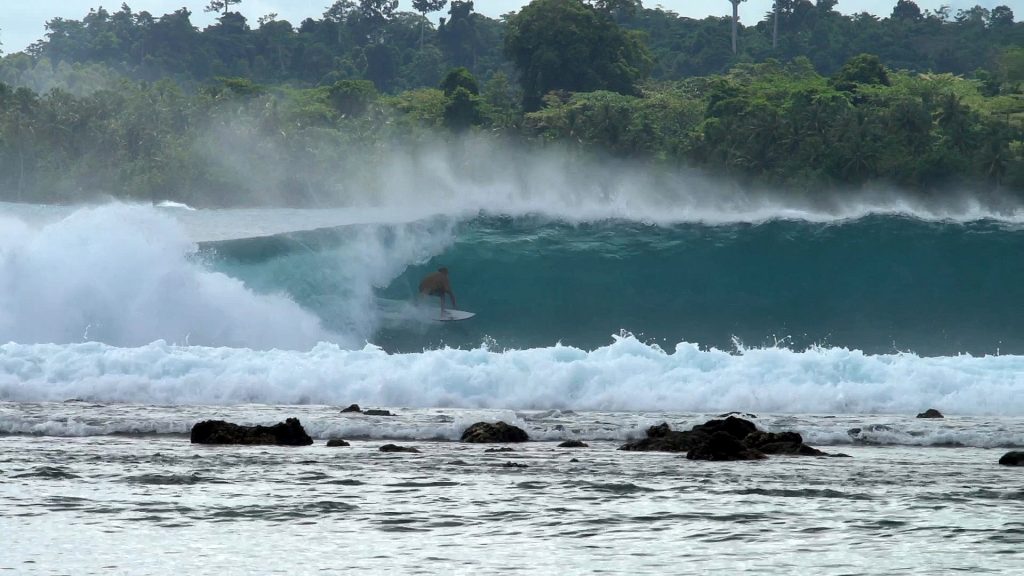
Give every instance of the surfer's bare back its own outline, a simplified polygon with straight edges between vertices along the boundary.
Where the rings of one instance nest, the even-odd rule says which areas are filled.
[[[428,275],[420,282],[419,291],[420,295],[436,296],[440,297],[441,312],[444,313],[445,309],[445,294],[450,296],[453,308],[457,307],[455,295],[451,288],[447,267],[440,267],[437,271]]]

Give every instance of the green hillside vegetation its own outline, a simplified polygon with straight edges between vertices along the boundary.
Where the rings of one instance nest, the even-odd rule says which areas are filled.
[[[81,21],[51,20],[46,40],[0,60],[0,200],[69,201],[106,194],[142,200],[172,199],[202,205],[275,203],[314,204],[374,185],[375,170],[385,170],[394,151],[447,140],[454,150],[467,135],[537,149],[555,144],[570,157],[608,154],[660,166],[693,168],[750,184],[812,191],[825,187],[898,186],[932,195],[951,189],[1024,194],[1024,26],[1004,7],[931,14],[900,0],[889,18],[839,15],[833,2],[780,1],[777,33],[774,13],[749,27],[737,26],[737,54],[732,54],[730,17],[691,20],[629,0],[535,0],[518,13],[494,20],[475,13],[472,2],[451,2],[438,27],[424,16],[445,4],[439,0],[418,0],[419,14],[396,12],[392,0],[339,1],[319,19],[306,19],[297,27],[268,15],[254,28],[228,4],[219,3],[217,24],[199,31],[185,9],[157,18],[143,12],[94,10]]]

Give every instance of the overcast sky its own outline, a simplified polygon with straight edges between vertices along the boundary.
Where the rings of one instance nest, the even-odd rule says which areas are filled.
[[[3,6],[0,10],[0,42],[5,53],[16,52],[44,36],[44,22],[55,17],[80,20],[91,8],[102,6],[111,11],[119,10],[122,0],[2,0]],[[319,18],[334,0],[244,0],[237,8],[255,25],[256,18],[269,13],[274,13],[296,25],[307,17]],[[644,0],[644,6],[651,8],[659,6],[684,16],[700,18],[710,15],[724,15],[732,13],[729,0]],[[202,12],[210,0],[127,0],[128,5],[136,12],[145,10],[157,17],[185,6],[193,12],[192,22],[201,28],[212,21],[212,15]],[[988,8],[1004,4],[1013,9],[1018,22],[1024,15],[1024,0],[916,0],[921,9],[933,9],[943,4],[950,4],[954,10],[979,4]],[[840,0],[837,9],[846,14],[866,11],[885,17],[890,13],[897,0]],[[475,10],[491,18],[520,9],[529,0],[475,0]],[[757,22],[770,8],[772,0],[749,0],[740,6],[740,19],[748,23]],[[401,0],[401,9],[410,10],[411,0]]]

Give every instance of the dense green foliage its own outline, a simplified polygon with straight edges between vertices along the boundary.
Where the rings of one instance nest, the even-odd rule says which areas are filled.
[[[518,13],[494,20],[475,13],[472,1],[423,0],[414,4],[419,13],[397,12],[393,0],[338,0],[318,19],[305,19],[297,28],[268,14],[255,29],[226,2],[209,4],[220,13],[217,23],[201,31],[192,26],[187,9],[157,18],[144,12],[94,10],[81,21],[52,20],[47,39],[0,60],[0,200],[65,201],[99,193],[148,200],[173,199],[199,205],[274,202],[303,203],[343,199],[351,190],[371,188],[397,146],[436,148],[438,138],[456,148],[464,135],[537,147],[553,143],[582,155],[606,153],[664,165],[693,167],[745,181],[811,191],[826,186],[896,185],[930,194],[946,188],[1024,192],[1024,28],[1005,7],[930,14],[907,0],[898,0],[890,18],[838,15],[834,1],[779,0],[777,35],[773,13],[752,27],[738,26],[737,54],[731,53],[731,17],[691,20],[629,0],[536,0]],[[424,16],[446,6],[448,13],[436,27]]]
[[[651,59],[637,36],[626,32],[614,23],[610,15],[586,5],[580,0],[534,0],[510,20],[506,41],[506,50],[520,74],[524,108],[529,111],[536,111],[540,106],[543,95],[553,90],[580,92],[606,89],[625,94],[635,93],[635,83],[647,74]]]
[[[98,65],[133,78],[152,81],[170,77],[185,86],[196,86],[220,76],[247,77],[266,84],[328,85],[343,79],[371,79],[381,91],[399,91],[436,85],[448,69],[461,66],[485,81],[500,71],[515,79],[513,65],[518,62],[524,88],[540,83],[531,93],[545,93],[548,89],[583,90],[606,88],[621,92],[649,65],[654,80],[672,80],[727,72],[736,63],[808,58],[820,73],[832,75],[846,62],[860,53],[875,54],[888,69],[969,74],[981,68],[1002,73],[999,62],[1008,48],[1024,46],[1024,27],[1009,8],[922,11],[911,0],[896,0],[892,15],[883,19],[865,13],[848,16],[836,12],[837,0],[777,0],[778,14],[754,16],[740,12],[737,54],[731,52],[731,6],[723,1],[722,16],[693,20],[663,9],[645,7],[637,0],[537,0],[515,14],[493,20],[475,12],[474,1],[417,0],[418,13],[397,11],[393,0],[337,0],[318,18],[307,18],[297,25],[267,14],[254,26],[239,13],[229,11],[232,2],[212,2],[224,11],[213,25],[201,30],[194,26],[185,8],[159,17],[124,5],[115,13],[97,7],[79,21],[57,18],[48,22],[46,38],[32,45],[25,54],[8,55],[0,66],[0,81],[42,90],[40,79],[60,65],[77,70]],[[588,58],[598,78],[567,78],[569,85],[553,86],[551,78],[536,78],[551,56],[564,68],[573,59]],[[524,28],[535,37],[548,31],[550,38],[536,55],[516,50]],[[448,7],[447,14],[436,27],[426,16]],[[1020,57],[1006,65],[1021,73]],[[605,20],[613,20],[622,30],[603,25]],[[563,30],[569,37],[555,37],[553,30]],[[579,23],[583,28],[568,30],[570,22]],[[512,45],[506,60],[505,45]]]

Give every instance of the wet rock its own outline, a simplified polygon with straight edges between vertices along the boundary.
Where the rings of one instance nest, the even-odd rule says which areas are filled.
[[[749,434],[757,431],[756,425],[749,421],[741,418],[731,416],[723,420],[709,420],[703,424],[694,426],[690,431],[697,432],[703,432],[709,435],[719,432],[724,432],[737,439],[743,439]]]
[[[716,432],[723,432],[733,437],[738,441],[742,439],[751,432],[756,431],[756,426],[751,422],[738,418],[730,417],[724,420],[711,420],[703,424],[693,426],[690,431],[674,431],[665,423],[647,428],[647,438],[629,442],[618,449],[629,451],[647,451],[686,452],[708,441],[709,437]]]
[[[499,420],[499,422],[493,424],[485,422],[477,422],[466,429],[461,436],[461,441],[471,443],[492,443],[525,442],[529,440],[527,433],[522,429]]]
[[[759,431],[755,431],[744,437],[743,441],[744,445],[754,448],[758,448],[763,445],[777,443],[790,443],[803,444],[802,436],[796,432],[785,432],[779,433]]]
[[[510,447],[501,447],[497,448],[489,448],[484,451],[486,453],[509,452],[514,452],[515,450]]]
[[[313,441],[303,428],[298,418],[289,418],[282,422],[269,427],[263,426],[243,426],[220,420],[209,420],[200,422],[194,425],[191,430],[191,442],[203,444],[264,445],[283,445],[296,446],[311,445]]]
[[[752,460],[763,459],[767,457],[759,451],[745,446],[732,435],[720,430],[715,432],[705,441],[687,452],[686,458],[692,460],[728,461],[741,460]]]
[[[351,446],[348,442],[340,438],[330,438],[325,445],[328,447],[342,447]]]
[[[345,413],[351,413],[349,412],[361,413],[361,410],[358,404],[352,404],[340,412]]]
[[[725,418],[730,416],[734,416],[742,418],[746,418],[757,419],[756,415],[748,413],[737,412],[733,411],[733,412],[724,413],[719,415],[719,418]]]
[[[563,442],[558,445],[559,448],[584,448],[589,447],[588,444],[578,440],[568,440]]]
[[[646,438],[626,443],[619,450],[643,451],[688,452],[687,457],[693,459],[724,460],[759,459],[768,454],[823,456],[827,454],[803,443],[801,435],[795,432],[776,433],[759,431],[753,423],[744,419],[731,416],[725,419],[712,420],[692,427],[690,431],[672,431],[666,423],[648,428]],[[689,452],[694,452],[694,458],[690,457]]]
[[[685,452],[692,448],[699,440],[694,433],[683,431],[672,431],[666,422],[659,425],[649,427],[646,432],[646,438],[628,442],[619,448],[619,450],[632,451],[652,451],[675,452]]]
[[[937,410],[932,408],[928,408],[925,412],[917,414],[916,418],[932,418],[941,419],[945,417]]]
[[[568,461],[571,463],[577,463],[580,461],[576,458],[573,458]]]
[[[368,409],[363,412],[363,414],[371,416],[393,416],[394,414],[387,410],[373,409]]]
[[[380,447],[378,451],[385,452],[398,452],[421,453],[418,449],[414,447],[399,446],[394,444],[387,444]]]
[[[858,427],[849,429],[847,433],[855,442],[870,443],[870,440],[863,437],[864,433],[869,432],[894,432],[895,430],[891,426],[880,424],[872,424],[874,425],[869,425],[863,428]]]
[[[999,461],[999,464],[1010,466],[1024,466],[1024,452],[1018,451],[1011,451],[1002,456]]]
[[[507,461],[503,466],[503,467],[510,468],[527,468],[530,467],[526,464],[518,463],[510,461]]]
[[[646,434],[648,438],[658,438],[668,436],[671,431],[671,429],[667,423],[663,422],[663,423],[658,425],[652,426],[647,429]]]
[[[744,437],[742,442],[745,446],[759,451],[765,454],[784,455],[823,456],[829,455],[803,443],[802,436],[795,432],[785,432],[779,433],[756,431]]]

